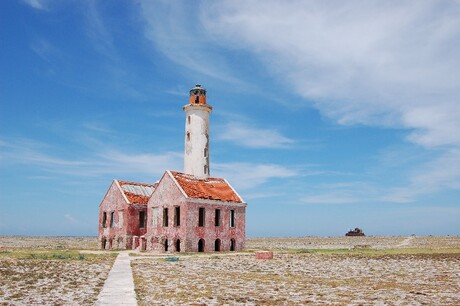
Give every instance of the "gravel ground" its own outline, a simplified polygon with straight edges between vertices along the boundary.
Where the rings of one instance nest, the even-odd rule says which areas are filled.
[[[70,250],[79,246],[90,248],[96,239],[92,237],[0,237],[0,305],[93,305],[101,289],[115,259],[115,254],[108,252],[102,255],[88,254],[81,254],[78,250]]]
[[[251,238],[246,240],[246,249],[261,249],[278,250],[301,249],[350,249],[363,246],[374,249],[402,249],[413,248],[418,249],[423,248],[430,249],[443,249],[460,248],[460,236],[448,236],[438,237],[434,236],[422,237],[411,236],[407,237],[397,236],[395,237],[313,237],[289,238]]]
[[[248,248],[276,250],[274,260],[256,260],[253,253],[234,253],[180,256],[178,262],[168,262],[163,259],[137,257],[132,262],[134,277],[140,305],[300,305],[304,304],[363,305],[460,305],[460,237],[439,237],[341,238],[307,238],[263,239],[250,239],[247,243]],[[330,249],[352,249],[344,252]],[[306,250],[316,249],[321,251]]]
[[[363,305],[460,305],[460,237],[412,237],[350,237],[254,238],[248,239],[246,245],[248,251],[239,253],[167,254],[180,258],[177,262],[166,262],[164,256],[150,253],[135,253],[131,258],[139,305],[300,305],[304,304]],[[116,252],[96,251],[97,243],[95,237],[0,237],[0,305],[90,305],[94,304],[115,259]],[[253,252],[258,250],[271,250],[275,252],[273,260],[256,260]]]
[[[97,237],[89,236],[82,237],[70,236],[0,236],[0,248],[27,248],[50,249],[97,249]]]

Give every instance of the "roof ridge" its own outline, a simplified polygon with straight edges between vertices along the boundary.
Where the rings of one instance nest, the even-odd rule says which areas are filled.
[[[150,184],[152,183],[143,183],[130,181],[118,180],[118,181],[120,184],[121,185],[129,184],[134,185],[147,186],[152,187],[156,185],[157,183],[157,182]]]

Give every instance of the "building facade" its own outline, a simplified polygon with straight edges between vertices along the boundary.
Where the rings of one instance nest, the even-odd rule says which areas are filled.
[[[247,204],[224,178],[214,178],[210,176],[210,158],[209,116],[213,108],[206,103],[206,90],[197,84],[190,92],[189,103],[184,106],[185,116],[184,172],[165,171],[158,183],[146,184],[120,181],[114,180],[100,206],[99,219],[99,245],[101,249],[136,249],[159,252],[194,252],[239,251],[245,248],[245,212]]]
[[[188,174],[170,171],[166,171],[148,203],[147,240],[147,250],[161,251],[195,252],[230,251],[243,250],[245,241],[245,212],[246,204],[226,180],[219,178],[200,178]]]
[[[114,180],[113,181],[101,203],[99,209],[99,219],[98,240],[100,249],[126,249],[137,248],[139,245],[139,238],[145,235],[147,231],[147,204],[156,186],[155,184],[147,184]]]

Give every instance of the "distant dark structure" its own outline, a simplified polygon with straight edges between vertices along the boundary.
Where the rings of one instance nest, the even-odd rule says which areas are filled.
[[[362,229],[358,228],[353,229],[355,230],[351,230],[346,233],[345,236],[365,236],[365,235]]]

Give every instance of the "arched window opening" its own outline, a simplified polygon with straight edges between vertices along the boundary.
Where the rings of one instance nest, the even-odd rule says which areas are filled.
[[[205,244],[205,243],[204,239],[200,239],[198,243],[198,252],[204,252]]]
[[[168,239],[165,239],[164,244],[164,251],[167,252],[168,250]]]
[[[190,132],[187,132],[187,141],[190,141]]]
[[[235,251],[235,239],[231,239],[230,242],[230,251]]]
[[[214,251],[219,252],[220,252],[221,245],[221,241],[220,239],[216,239],[215,242],[215,246]]]
[[[177,239],[175,245],[176,252],[180,252],[180,239]]]

